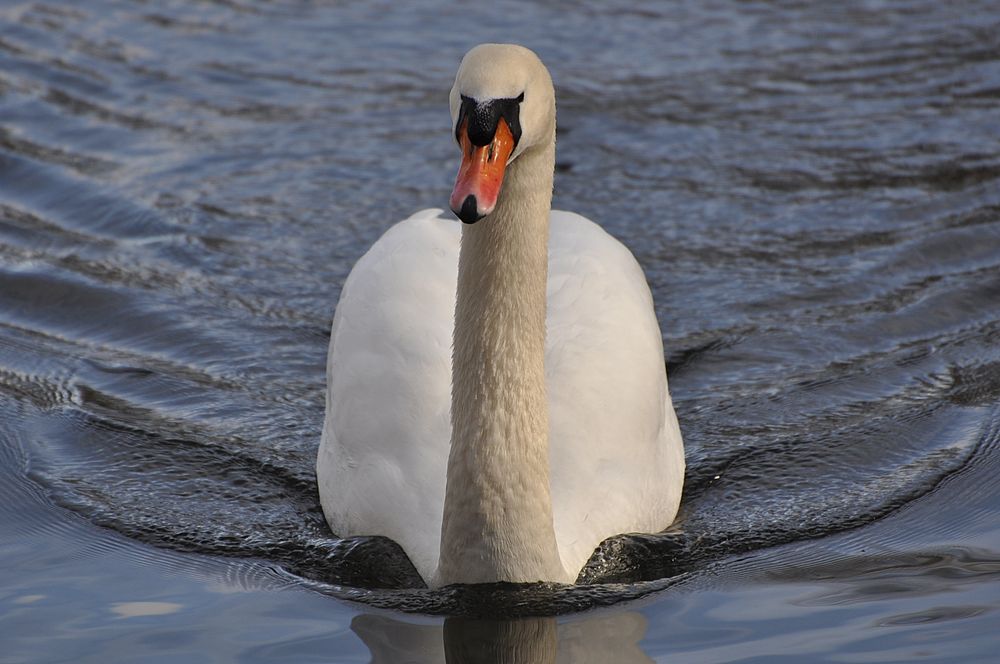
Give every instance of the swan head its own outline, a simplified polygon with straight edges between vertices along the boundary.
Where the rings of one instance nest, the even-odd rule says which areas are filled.
[[[492,212],[497,202],[506,168],[521,155],[535,147],[555,141],[555,97],[550,75],[536,54],[523,46],[504,44],[482,44],[469,51],[463,58],[450,93],[450,107],[455,137],[462,150],[462,161],[450,201],[451,210],[465,223],[474,223]]]

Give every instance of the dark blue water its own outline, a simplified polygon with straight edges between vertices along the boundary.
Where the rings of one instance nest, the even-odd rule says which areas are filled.
[[[466,661],[624,661],[992,661],[1000,596],[1000,8],[993,2],[789,2],[392,4],[181,0],[160,2],[0,2],[0,636],[2,661]],[[325,352],[333,308],[349,267],[388,226],[417,209],[444,206],[457,165],[445,96],[462,53],[480,41],[515,41],[538,51],[557,85],[560,130],[555,205],[593,218],[633,249],[650,280],[666,345],[672,392],[687,445],[689,475],[680,522],[666,535],[621,538],[606,544],[586,586],[431,590],[411,588],[396,550],[377,540],[338,540],[322,522],[312,466],[323,414]]]

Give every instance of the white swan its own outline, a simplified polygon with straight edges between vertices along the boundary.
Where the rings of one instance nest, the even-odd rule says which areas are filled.
[[[464,155],[450,206],[466,224],[442,218],[439,210],[422,211],[390,228],[356,264],[345,284],[334,317],[329,351],[327,409],[316,470],[322,506],[331,529],[339,535],[384,535],[400,543],[427,584],[548,581],[572,583],[602,539],[626,532],[656,532],[671,524],[678,510],[684,471],[682,439],[667,388],[661,337],[644,274],[629,251],[595,224],[577,214],[550,210],[555,152],[555,100],[550,74],[534,53],[520,46],[487,44],[472,49],[462,60],[450,98],[452,122]]]

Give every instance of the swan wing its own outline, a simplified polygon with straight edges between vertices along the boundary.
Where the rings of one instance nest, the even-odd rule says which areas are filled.
[[[602,540],[625,532],[657,532],[669,526],[677,512],[684,469],[681,436],[667,388],[662,339],[645,276],[630,251],[598,225],[577,214],[553,210],[550,225],[546,368],[550,418],[551,487],[556,536],[564,566],[571,571],[579,571]]]
[[[345,283],[334,316],[328,360],[326,415],[317,466],[317,476],[322,507],[332,530],[340,536],[384,535],[400,544],[424,579],[430,579],[437,566],[451,425],[450,420],[451,353],[460,230],[457,221],[440,218],[440,210],[424,210],[390,228],[355,265]]]

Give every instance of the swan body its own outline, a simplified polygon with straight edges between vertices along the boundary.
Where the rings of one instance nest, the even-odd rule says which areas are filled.
[[[390,228],[355,265],[343,288],[333,321],[328,362],[326,415],[316,469],[321,503],[332,530],[339,535],[384,535],[400,543],[427,584],[551,581],[572,583],[600,541],[625,532],[656,532],[670,525],[679,507],[684,468],[682,439],[667,388],[661,336],[645,277],[630,251],[591,221],[573,213],[550,210],[554,157],[554,94],[548,73],[532,52],[517,46],[483,45],[466,54],[451,95],[452,117],[465,159],[450,203],[465,224],[425,209]],[[489,168],[500,168],[502,182],[491,181]],[[484,176],[467,163],[481,158]]]

